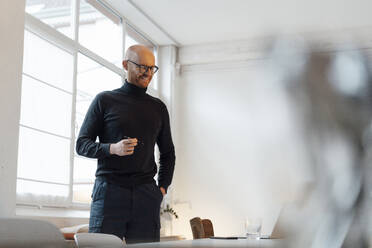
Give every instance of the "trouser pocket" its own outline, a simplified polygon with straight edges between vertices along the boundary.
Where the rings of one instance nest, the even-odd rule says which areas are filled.
[[[104,211],[106,194],[107,190],[107,182],[100,180],[96,180],[95,184],[94,185],[92,195],[92,199],[90,211],[90,218],[96,218],[104,216]],[[98,222],[100,221],[102,224],[102,220],[93,220],[93,221]]]
[[[92,233],[101,233],[102,231],[103,217],[90,217],[89,224],[89,232]]]
[[[103,199],[105,196],[107,186],[107,182],[106,182],[102,180],[97,180],[96,178],[92,193],[91,197],[93,202],[97,200]]]

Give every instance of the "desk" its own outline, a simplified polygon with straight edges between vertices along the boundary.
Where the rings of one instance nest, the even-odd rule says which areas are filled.
[[[173,241],[153,243],[148,243],[127,245],[126,248],[186,248],[239,248],[243,247],[248,248],[270,248],[283,247],[284,240],[271,240],[267,239],[261,240],[254,240],[240,239],[236,240],[206,239],[199,239],[197,240],[189,240]]]
[[[178,235],[174,235],[170,236],[160,236],[160,242],[168,241],[172,241],[185,240],[185,237]]]

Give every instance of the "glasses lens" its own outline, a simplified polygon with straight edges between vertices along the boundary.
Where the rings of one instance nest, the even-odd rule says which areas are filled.
[[[148,71],[149,69],[150,73],[151,73],[153,74],[157,72],[158,68],[154,66],[146,66],[142,65],[140,68],[141,73],[144,73]]]
[[[144,65],[139,65],[139,69],[141,73],[143,73],[147,71],[148,67]]]

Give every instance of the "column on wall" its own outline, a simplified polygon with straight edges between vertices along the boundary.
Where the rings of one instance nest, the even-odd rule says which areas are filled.
[[[0,217],[15,217],[16,195],[17,159],[20,109],[22,72],[23,45],[24,29],[25,7],[25,0],[2,0],[0,3],[0,8],[2,12],[0,16],[0,31],[3,35],[1,39],[0,54],[0,114],[0,136],[1,138],[0,147]]]
[[[170,122],[172,130],[172,134],[173,142],[175,143],[174,137],[175,138],[173,126],[174,112],[173,113],[174,106],[173,96],[174,97],[173,91],[175,81],[176,65],[177,51],[177,47],[171,45],[166,46],[160,46],[158,49],[158,63],[159,69],[158,82],[158,90],[160,99],[166,104],[170,117]],[[167,204],[172,205],[172,184],[168,190],[167,194],[163,201],[162,205],[164,208]],[[166,229],[163,233],[163,235],[172,235],[172,223],[168,226],[163,225],[162,229]]]

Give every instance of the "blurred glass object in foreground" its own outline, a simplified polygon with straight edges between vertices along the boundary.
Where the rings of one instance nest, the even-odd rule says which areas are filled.
[[[293,203],[283,208],[282,213],[284,220],[281,224],[285,228],[286,238],[285,246],[294,247],[329,247],[368,247],[372,245],[371,198],[372,179],[371,164],[371,144],[372,88],[371,75],[368,65],[367,57],[359,50],[354,47],[346,46],[337,52],[316,51],[302,40],[294,41],[280,40],[275,42],[271,51],[272,73],[285,85],[286,93],[303,132],[303,139],[310,162],[311,180],[305,184]]]

